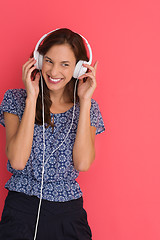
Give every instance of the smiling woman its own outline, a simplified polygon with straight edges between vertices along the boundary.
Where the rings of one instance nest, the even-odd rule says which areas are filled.
[[[66,84],[70,81],[73,75],[74,70],[76,63],[76,59],[74,53],[71,48],[70,45],[65,43],[66,44],[56,45],[52,46],[47,52],[44,56],[42,71],[43,76],[47,86],[50,91],[50,95],[51,99],[54,99],[54,103],[57,104],[57,98],[59,103],[59,99],[61,100],[62,104],[66,101],[71,101],[70,97],[69,97],[67,92],[64,91],[65,89]]]
[[[83,206],[83,194],[79,185],[76,179],[81,171],[87,171],[90,167],[95,157],[95,145],[94,147],[95,135],[105,131],[103,119],[97,102],[91,98],[96,87],[96,75],[97,61],[92,67],[89,62],[84,65],[84,69],[88,69],[87,73],[81,73],[83,66],[79,67],[80,61],[88,61],[87,52],[82,37],[68,29],[59,29],[47,35],[42,43],[37,50],[41,55],[42,65],[37,70],[36,62],[39,63],[39,59],[30,58],[23,66],[22,73],[22,79],[26,89],[10,89],[6,91],[4,98],[0,106],[0,123],[6,127],[6,154],[8,158],[7,169],[13,174],[4,187],[9,191],[4,206],[0,225],[0,239],[6,240],[25,239],[29,240],[33,239],[45,240],[43,239],[68,240],[74,239],[81,240],[92,240],[92,233],[87,218],[87,214]],[[78,75],[74,73],[78,66]],[[78,80],[78,86],[76,91],[76,84]],[[43,202],[41,208],[41,199]]]
[[[45,118],[45,122],[47,123],[47,127],[51,126],[53,132],[54,127],[54,123],[51,122],[50,117],[50,113],[52,108],[52,112],[58,112],[57,106],[62,109],[62,105],[66,102],[67,104],[66,108],[72,105],[74,101],[74,94],[75,78],[73,77],[73,73],[76,63],[80,60],[88,61],[89,60],[85,46],[82,38],[79,34],[75,33],[68,29],[59,29],[59,30],[52,32],[47,36],[45,38],[42,44],[38,48],[39,53],[43,55],[43,67],[51,67],[53,71],[57,71],[57,67],[62,66],[63,71],[70,71],[69,76],[67,72],[67,83],[64,90],[65,101],[62,96],[61,100],[63,103],[55,101],[57,100],[53,96],[53,92],[51,88],[55,87],[59,87],[55,85],[53,86],[52,78],[56,77],[65,78],[61,75],[59,76],[54,73],[54,77],[49,71],[48,75],[43,76],[43,72],[42,71],[43,83],[44,98]],[[36,121],[35,119],[36,124],[42,124],[42,116],[41,111],[42,107],[41,94],[41,86],[39,81],[39,86],[40,92],[37,99],[36,116]],[[32,79],[34,79],[38,71],[36,68],[31,75]],[[76,90],[76,101],[79,101],[79,97]],[[63,63],[66,63],[67,60],[69,66],[64,65]],[[32,52],[31,56],[32,58],[33,54]],[[70,80],[69,78],[70,75]]]

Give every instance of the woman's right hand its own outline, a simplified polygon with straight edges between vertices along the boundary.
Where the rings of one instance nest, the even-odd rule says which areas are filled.
[[[36,68],[36,66],[32,66],[36,63],[36,60],[33,58],[31,58],[23,65],[22,70],[22,79],[24,83],[27,93],[27,97],[29,97],[33,98],[37,100],[37,99],[39,92],[39,87],[40,73],[38,72],[35,77],[35,79],[33,82],[31,78],[31,74]]]

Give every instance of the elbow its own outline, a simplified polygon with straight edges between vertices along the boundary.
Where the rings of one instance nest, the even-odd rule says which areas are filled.
[[[8,159],[12,168],[16,170],[22,170],[25,168],[24,161],[23,163],[22,159],[24,159],[24,158],[23,154],[21,157],[20,154],[21,153],[14,153],[13,151],[9,151],[9,149],[6,145],[6,150],[5,152]]]
[[[81,172],[85,172],[89,170],[90,166],[79,166],[75,168],[77,171]]]
[[[22,170],[26,167],[25,166],[18,164],[14,163],[14,160],[13,162],[9,160],[12,168],[16,170]]]
[[[73,157],[74,167],[77,171],[81,172],[85,172],[89,170],[93,161],[94,161],[95,157],[95,150],[91,151],[91,152],[84,155],[85,154],[78,154],[78,155],[73,152]],[[83,158],[83,162],[82,160]]]
[[[20,163],[20,161],[18,161],[17,157],[16,159],[12,157],[7,154],[6,154],[8,159],[10,163],[12,168],[16,170],[23,170],[25,168],[24,164]]]
[[[85,161],[82,163],[80,163],[76,166],[75,167],[76,170],[80,172],[85,172],[89,170],[93,161],[94,161],[94,158],[92,158],[92,160],[91,158],[89,162]]]
[[[16,166],[11,168],[14,168],[16,170],[22,170],[20,171],[24,170],[25,166]]]

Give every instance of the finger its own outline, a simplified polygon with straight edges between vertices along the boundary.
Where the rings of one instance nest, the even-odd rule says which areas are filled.
[[[78,84],[78,86],[81,86],[83,83],[83,79],[79,79]]]
[[[33,58],[29,58],[28,61],[27,61],[23,64],[23,68],[25,68],[25,67],[28,63],[32,61]]]
[[[36,82],[37,80],[37,83],[40,79],[40,72],[37,72],[35,79]]]
[[[93,68],[91,65],[85,64],[83,65],[85,66],[91,70],[95,70],[94,69],[96,70],[97,69],[98,61],[96,61],[94,65],[93,64]]]
[[[87,68],[93,72],[95,76],[95,71],[94,67],[88,64],[83,64],[83,66]]]
[[[35,65],[36,60],[32,58],[33,59],[31,59],[24,64],[23,67],[24,72],[26,69],[28,70],[28,68],[30,68],[34,63]]]
[[[95,81],[95,77],[92,72],[87,72],[89,73],[86,73],[79,77],[79,79],[86,78],[84,77],[89,77],[94,81]]]
[[[35,70],[36,67],[35,66],[31,68],[30,69],[22,78],[24,82],[27,82],[31,80],[31,72]]]
[[[78,79],[82,79],[86,77],[84,73],[83,75],[79,76]]]
[[[98,62],[99,61],[96,61],[93,67],[94,67],[96,73]]]
[[[29,68],[37,62],[35,61],[37,60],[33,59],[30,61],[29,62],[26,67],[27,68]]]
[[[27,73],[27,78],[29,76],[30,78],[30,76],[32,72],[32,71],[36,69],[36,66],[34,66],[30,68]]]
[[[95,78],[95,77],[92,72],[88,72],[84,74],[86,78],[87,77]]]
[[[86,81],[89,81],[92,86],[96,86],[97,85],[95,76],[90,72],[89,72],[84,75],[86,75],[85,78],[86,76]]]
[[[34,66],[34,69],[36,69],[36,66],[34,65],[36,61],[35,60],[33,61],[29,64],[28,64],[24,70],[24,76],[26,77],[28,74],[31,68],[32,70]]]

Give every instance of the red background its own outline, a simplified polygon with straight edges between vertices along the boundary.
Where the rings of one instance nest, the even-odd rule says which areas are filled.
[[[94,240],[160,240],[160,234],[160,126],[160,83],[159,79],[160,69],[160,0],[136,0],[132,1],[122,0],[77,1],[73,0],[63,1],[36,1],[7,0],[1,3],[0,18],[1,29],[0,48],[1,83],[0,90],[0,101],[2,101],[5,91],[10,88],[24,88],[22,80],[22,66],[27,60],[36,43],[43,34],[57,28],[66,27],[83,35],[89,42],[93,51],[93,63],[98,59],[97,78],[97,88],[93,97],[99,104],[105,124],[106,132],[96,136],[96,158],[88,172],[81,172],[78,181],[84,194],[84,206],[88,215],[88,220],[92,230]],[[10,176],[6,169],[7,159],[5,153],[5,128],[0,126],[0,142],[1,146],[0,157],[0,214],[2,210],[7,192],[3,187]]]

